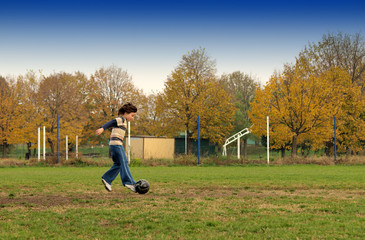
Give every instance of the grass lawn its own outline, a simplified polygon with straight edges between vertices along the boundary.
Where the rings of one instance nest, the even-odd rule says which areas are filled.
[[[144,195],[136,194],[122,187],[119,176],[112,185],[113,191],[108,193],[101,184],[100,177],[109,168],[103,167],[42,167],[0,168],[0,239],[194,239],[365,239],[365,166],[338,166],[293,165],[282,166],[168,167],[132,167],[131,172],[136,180],[146,178],[151,184],[150,192]]]

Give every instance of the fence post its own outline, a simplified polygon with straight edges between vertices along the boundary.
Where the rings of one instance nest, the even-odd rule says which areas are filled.
[[[78,158],[78,136],[76,136],[76,158]]]
[[[270,141],[269,140],[269,116],[267,116],[267,163],[269,166],[269,160],[270,162],[269,157],[270,153],[269,150]]]
[[[57,165],[59,162],[59,116],[57,113]]]
[[[198,116],[198,164],[200,164],[200,116]]]
[[[237,143],[237,158],[239,161],[240,157],[240,136],[238,136]]]
[[[40,144],[41,146],[40,139],[40,127],[38,127],[38,161],[40,161],[40,147],[41,149]]]
[[[66,160],[68,160],[68,135],[66,135],[66,155],[65,153],[66,157]]]
[[[336,165],[337,152],[336,139],[336,117],[334,117],[334,164]]]
[[[46,146],[45,142],[46,134],[45,126],[43,126],[43,160],[45,160],[45,154],[46,156],[45,150],[46,152]]]

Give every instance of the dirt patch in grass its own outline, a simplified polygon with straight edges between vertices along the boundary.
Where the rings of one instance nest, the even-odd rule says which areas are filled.
[[[357,190],[339,190],[317,189],[285,189],[277,190],[269,189],[265,190],[222,187],[216,186],[208,187],[197,187],[173,189],[160,187],[152,190],[149,193],[142,195],[119,189],[109,193],[102,190],[99,192],[91,192],[93,191],[74,193],[36,194],[10,194],[7,196],[1,193],[0,200],[0,208],[14,209],[23,208],[30,208],[36,210],[40,210],[52,208],[62,209],[63,208],[76,208],[80,207],[91,208],[105,206],[117,207],[126,203],[131,203],[140,201],[153,202],[196,201],[213,201],[236,198],[243,199],[274,199],[283,197],[290,198],[318,198],[340,200],[345,200],[356,201],[365,197],[365,191]]]

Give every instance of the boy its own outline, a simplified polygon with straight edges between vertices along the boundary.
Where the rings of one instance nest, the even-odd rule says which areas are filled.
[[[110,121],[105,124],[100,128],[96,130],[96,135],[99,135],[104,132],[105,129],[112,128],[109,144],[112,158],[113,162],[113,166],[102,176],[102,182],[108,192],[112,191],[111,185],[113,181],[117,176],[120,173],[121,180],[124,186],[135,192],[135,182],[130,172],[128,164],[128,160],[125,153],[123,146],[123,141],[125,134],[127,126],[127,121],[129,122],[133,120],[137,113],[137,109],[134,105],[130,103],[126,103],[119,109],[117,118]]]

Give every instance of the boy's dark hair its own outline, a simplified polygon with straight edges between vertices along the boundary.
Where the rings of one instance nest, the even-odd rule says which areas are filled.
[[[128,102],[129,103],[124,104],[120,109],[119,108],[118,115],[124,115],[124,113],[130,113],[134,112],[133,113],[137,112],[137,107],[132,104]]]

